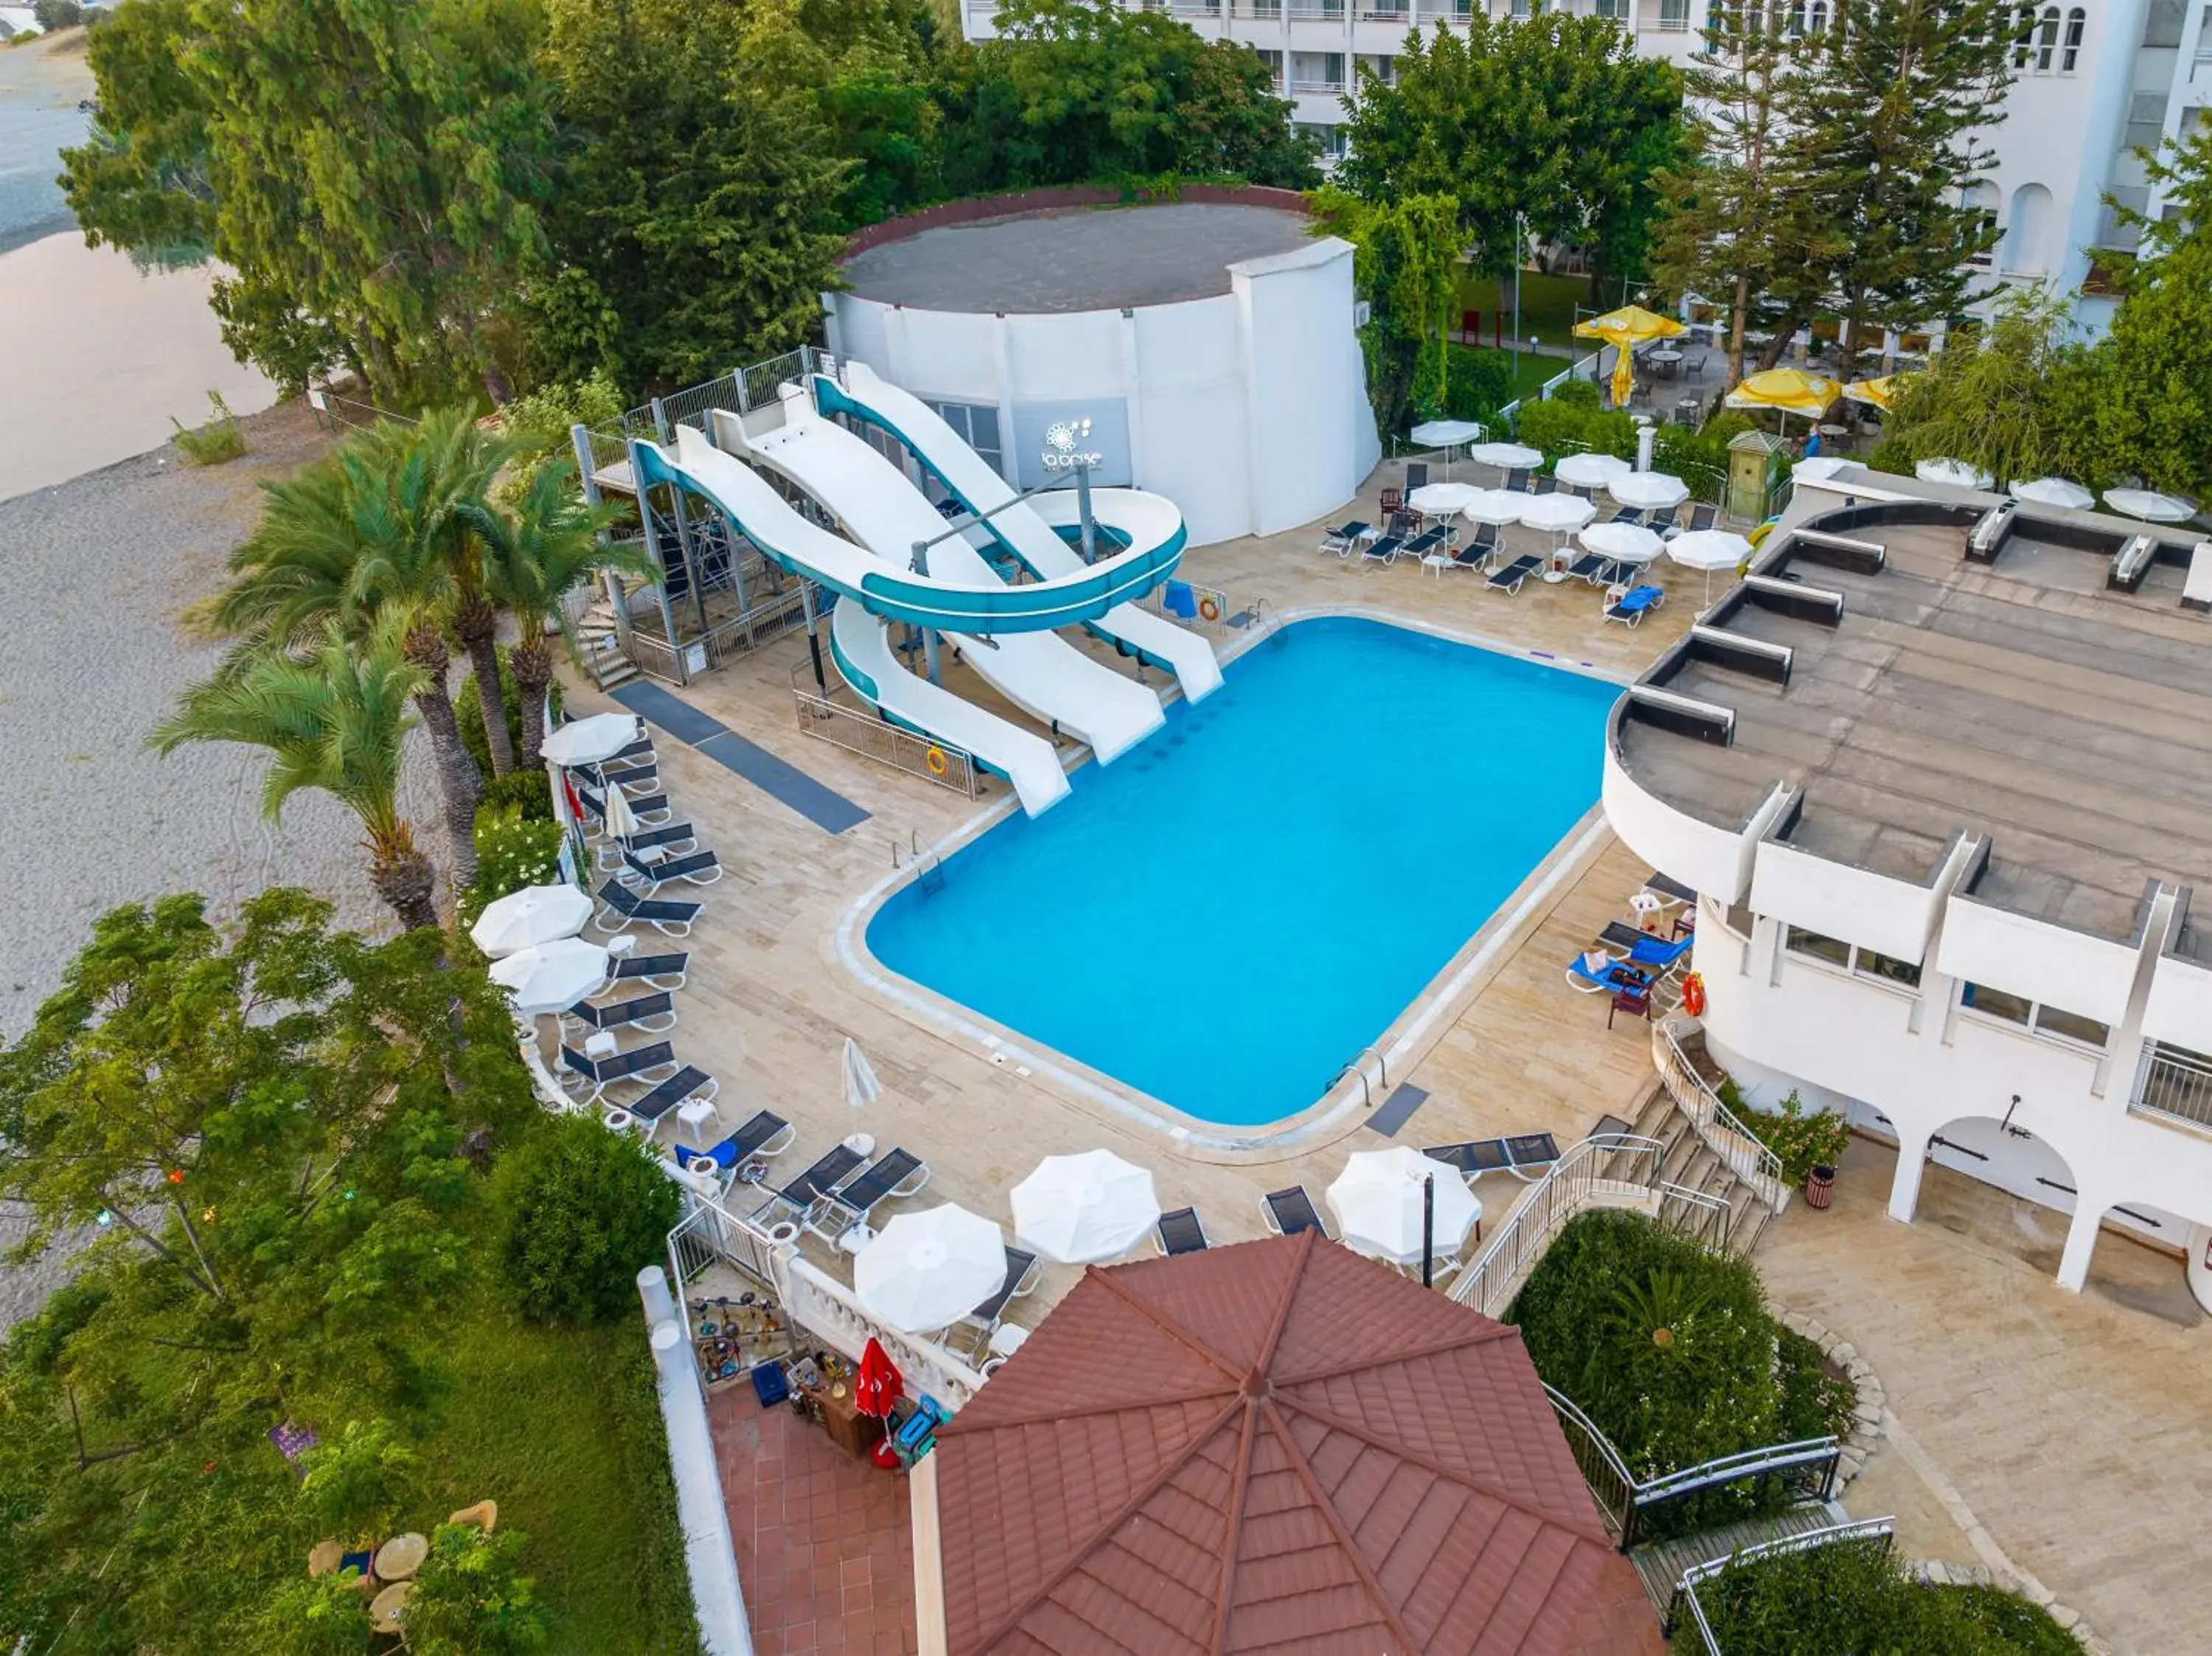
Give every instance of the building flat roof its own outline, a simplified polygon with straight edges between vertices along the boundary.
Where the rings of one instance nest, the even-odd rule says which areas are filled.
[[[1109,207],[1067,207],[1030,211],[1001,218],[937,227],[853,254],[842,266],[852,291],[864,298],[923,309],[974,312],[1060,313],[1157,305],[1224,294],[1230,290],[1229,265],[1291,252],[1311,242],[1306,219],[1295,211],[1266,206],[1177,203]]]
[[[1786,688],[1692,646],[1662,661],[1646,677],[1675,693],[1735,710],[1734,740],[1720,746],[1633,718],[1620,725],[1620,758],[1638,783],[1692,817],[1738,829],[1779,781],[1803,789],[1802,809],[1785,842],[1814,855],[1918,884],[1930,881],[1948,845],[1963,831],[1988,838],[1991,853],[1972,895],[2015,912],[2118,941],[2131,937],[2151,878],[2212,890],[2212,616],[2179,607],[2189,549],[2202,534],[2089,513],[2021,514],[1992,564],[1965,556],[1974,510],[1999,505],[1999,498],[1857,473],[1890,495],[1960,507],[1959,522],[1861,523],[1837,531],[1885,549],[1880,572],[1832,563],[1788,532],[1845,508],[1839,493],[1804,488],[1753,573],[1844,595],[1842,619],[1833,625],[1759,604],[1741,587],[1714,610],[1713,626],[1794,652]],[[2133,593],[2105,585],[2119,542],[2148,529],[2164,552]]]

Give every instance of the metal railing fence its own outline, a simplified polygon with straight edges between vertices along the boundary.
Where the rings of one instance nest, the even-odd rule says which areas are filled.
[[[1676,1590],[1668,1620],[1670,1629],[1693,1630],[1696,1642],[1686,1647],[1680,1631],[1676,1631],[1674,1648],[1687,1656],[1726,1656],[1699,1591],[1719,1577],[1765,1558],[1834,1545],[1863,1544],[1887,1558],[1894,1550],[1893,1520],[1880,1518],[1823,1528],[1747,1547],[1727,1557],[1700,1563],[1686,1571]]]
[[[1679,1035],[1692,1022],[1678,1016],[1654,1019],[1652,1025],[1653,1060],[1664,1086],[1709,1147],[1772,1209],[1778,1211],[1788,1199],[1780,1159],[1720,1099],[1686,1057]]]
[[[1553,1238],[1571,1218],[1594,1205],[1601,1191],[1619,1196],[1622,1205],[1648,1204],[1667,1147],[1659,1140],[1628,1134],[1593,1135],[1571,1146],[1532,1188],[1475,1259],[1452,1283],[1449,1297],[1488,1316],[1501,1316]]]
[[[2181,1047],[2154,1042],[2146,1044],[2130,1101],[2131,1109],[2212,1129],[2212,1059]]]
[[[827,742],[971,798],[980,792],[979,768],[973,756],[964,750],[893,724],[867,710],[841,699],[853,695],[849,688],[833,680],[825,690],[799,680],[811,664],[804,660],[793,664],[792,688],[798,725],[803,734]]]

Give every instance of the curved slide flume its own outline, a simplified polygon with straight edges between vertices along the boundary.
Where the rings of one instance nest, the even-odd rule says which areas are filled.
[[[813,386],[817,408],[827,413],[851,413],[895,438],[1040,581],[1080,575],[1088,567],[1058,529],[1078,522],[1074,491],[1025,500],[935,412],[910,393],[881,379],[864,364],[848,362],[842,369],[843,382],[817,375]],[[1175,673],[1188,701],[1196,701],[1222,685],[1222,675],[1212,646],[1205,639],[1128,602],[1086,623],[1095,633],[1133,652],[1147,664]],[[1161,496],[1133,489],[1101,488],[1092,490],[1092,515],[1121,544],[1139,545],[1166,537],[1169,525],[1181,525],[1180,512]]]
[[[1043,738],[908,671],[890,646],[886,623],[851,597],[841,597],[832,615],[832,654],[848,682],[894,722],[967,751],[983,767],[1007,777],[1027,813],[1036,816],[1067,796],[1069,785],[1057,751]],[[818,580],[833,569],[851,577],[881,561],[800,516],[767,480],[688,428],[679,428],[680,458],[645,445],[671,479],[714,501],[738,530],[778,564]]]
[[[851,537],[893,567],[906,568],[920,543],[930,543],[921,556],[931,581],[962,591],[995,583],[1011,595],[1036,591],[1054,583],[1006,586],[989,562],[930,505],[902,470],[860,438],[817,413],[804,386],[784,386],[785,424],[744,442],[749,456],[798,485],[836,517]],[[1109,763],[1165,722],[1158,695],[1050,632],[940,628],[978,676],[1029,713],[1088,743],[1101,763]]]

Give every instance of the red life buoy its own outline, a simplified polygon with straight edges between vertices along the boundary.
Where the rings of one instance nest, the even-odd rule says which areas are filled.
[[[1683,986],[1682,997],[1682,1009],[1691,1016],[1701,1016],[1705,1009],[1707,1002],[1705,988],[1701,975],[1694,971],[1686,976]]]

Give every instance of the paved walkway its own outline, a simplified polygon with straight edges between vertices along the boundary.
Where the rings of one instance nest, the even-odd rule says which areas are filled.
[[[2069,1295],[2053,1283],[2064,1218],[1938,1167],[1928,1169],[1916,1224],[1897,1224],[1884,1211],[1894,1154],[1862,1141],[1844,1158],[1835,1207],[1821,1214],[1795,1204],[1763,1241],[1759,1260],[1776,1303],[1812,1315],[1853,1343],[1880,1374],[1900,1434],[1882,1446],[1846,1499],[1855,1516],[1897,1513],[1900,1549],[1910,1556],[2015,1567],[2075,1610],[2123,1656],[2174,1656],[2212,1648],[2212,1581],[2199,1532],[2212,1503],[2212,1334],[2189,1301],[2178,1260],[2106,1234],[2085,1294]]]
[[[785,1405],[762,1410],[749,1386],[717,1392],[708,1401],[709,1416],[756,1656],[913,1656],[917,1647],[907,1479],[845,1457],[822,1432]]]

